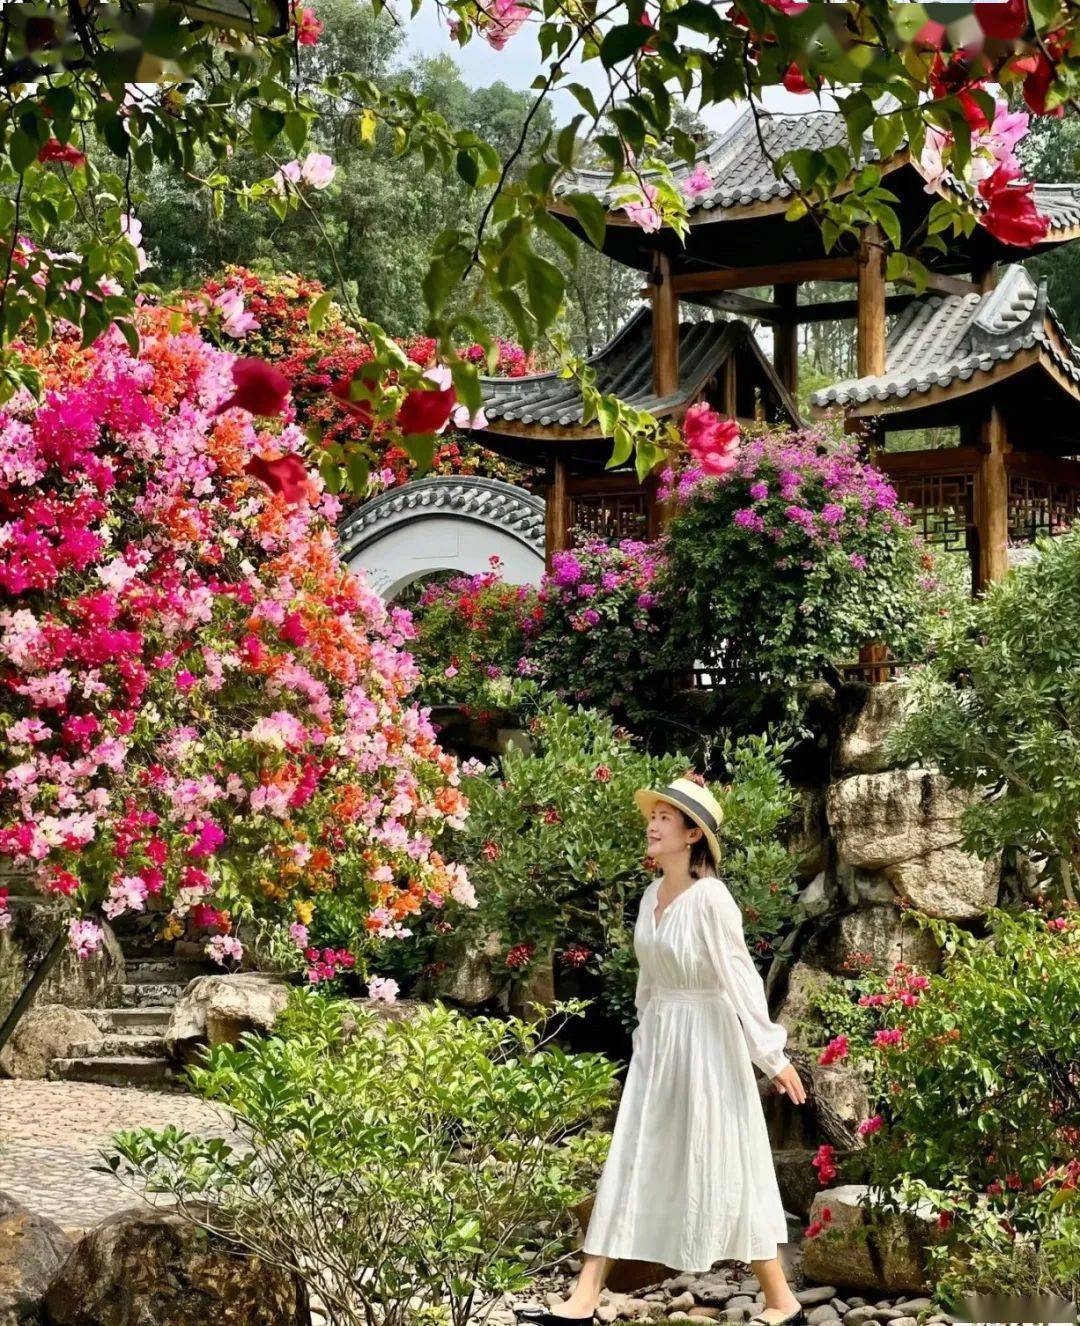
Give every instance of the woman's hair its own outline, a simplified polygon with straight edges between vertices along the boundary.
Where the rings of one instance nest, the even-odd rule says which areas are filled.
[[[715,861],[703,831],[701,837],[690,844],[689,874],[692,878],[697,879],[718,873],[719,862]],[[673,807],[681,816],[687,828],[701,828],[684,811],[677,807]]]

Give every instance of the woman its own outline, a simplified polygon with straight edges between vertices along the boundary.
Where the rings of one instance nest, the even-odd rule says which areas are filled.
[[[783,1052],[787,1030],[770,1021],[763,984],[747,949],[738,905],[717,874],[721,853],[717,835],[723,812],[713,796],[691,775],[658,790],[638,789],[634,798],[647,820],[648,854],[662,870],[643,893],[635,925],[634,946],[639,964],[633,1049],[611,1143],[582,1248],[583,1266],[570,1296],[554,1308],[516,1308],[518,1319],[546,1326],[591,1322],[613,1259],[656,1261],[680,1271],[707,1271],[719,1259],[749,1262],[765,1294],[765,1308],[752,1320],[767,1326],[805,1326],[805,1312],[788,1285],[776,1252],[788,1233],[752,1063],[756,1063],[795,1104],[806,1100],[805,1086]]]

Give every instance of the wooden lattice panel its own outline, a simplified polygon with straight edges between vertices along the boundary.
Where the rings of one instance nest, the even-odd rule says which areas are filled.
[[[643,540],[648,538],[649,526],[648,496],[644,492],[617,494],[579,494],[569,498],[569,522],[572,540],[577,543],[590,536],[613,543],[626,538]]]
[[[971,473],[939,474],[928,473],[890,477],[901,501],[912,506],[912,518],[927,544],[951,551],[962,551],[968,547],[970,530],[974,527],[974,477]]]
[[[1008,501],[1009,542],[1020,543],[1033,542],[1038,535],[1055,536],[1066,532],[1080,515],[1080,484],[1013,474],[1009,478]]]

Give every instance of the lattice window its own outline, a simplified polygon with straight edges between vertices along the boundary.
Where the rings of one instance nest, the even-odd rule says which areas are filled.
[[[974,480],[972,474],[891,476],[891,481],[901,500],[913,507],[912,518],[927,544],[952,551],[966,550],[968,544],[968,535],[974,524]]]
[[[1080,485],[1012,475],[1009,479],[1008,506],[1009,541],[1016,543],[1033,542],[1037,535],[1058,535],[1067,531],[1080,515]]]
[[[568,520],[571,538],[575,543],[590,535],[613,543],[626,538],[647,540],[649,523],[648,500],[646,493],[625,493],[621,494],[589,494],[575,495],[570,498]]]

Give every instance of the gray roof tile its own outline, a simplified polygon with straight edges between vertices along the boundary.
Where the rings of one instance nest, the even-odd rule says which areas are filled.
[[[976,371],[986,371],[1023,350],[1039,345],[1071,380],[1080,386],[1080,348],[1073,345],[1046,299],[1045,283],[1037,285],[1025,269],[1016,264],[1003,269],[995,289],[985,294],[928,296],[907,306],[887,335],[885,374],[848,379],[811,394],[810,403],[817,408],[903,399],[958,380],[968,381]]]

